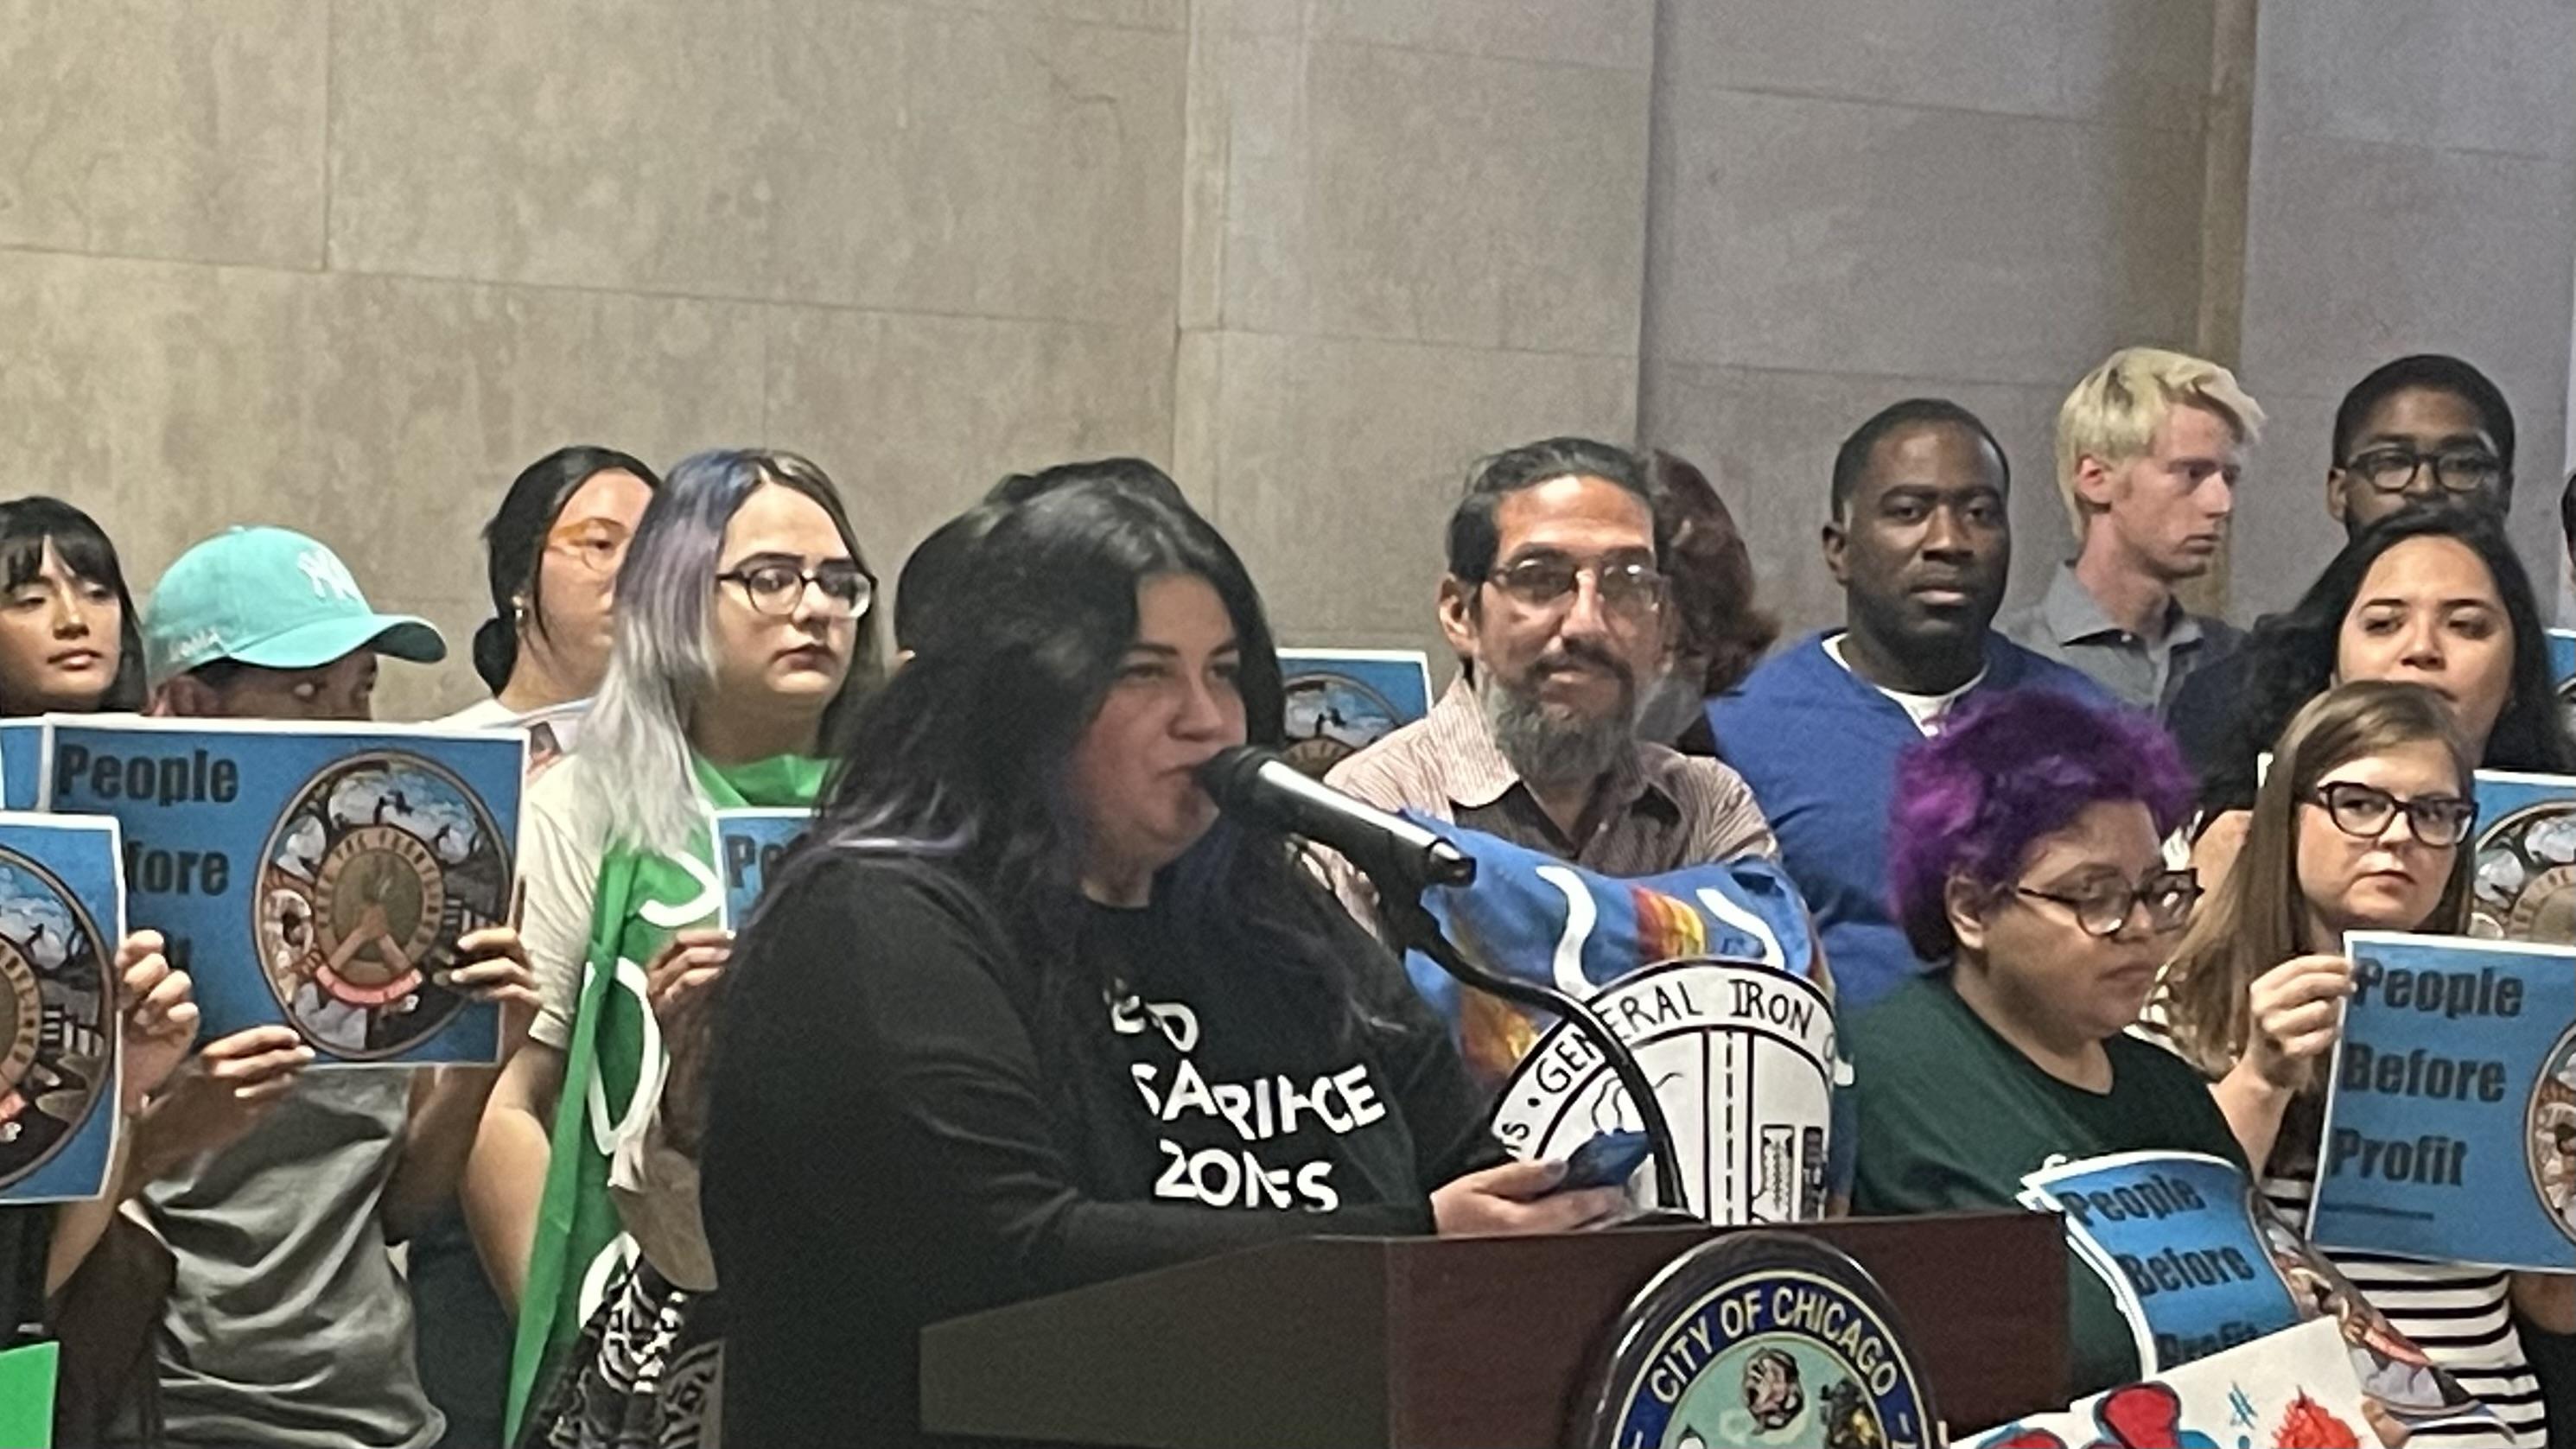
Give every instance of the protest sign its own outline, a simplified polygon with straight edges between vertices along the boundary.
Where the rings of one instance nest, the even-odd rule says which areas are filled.
[[[2353,1366],[2369,1394],[2397,1424],[2420,1428],[2443,1424],[2494,1425],[2496,1417],[2403,1335],[2261,1198],[2255,1186],[2234,1163],[2204,1154],[2137,1152],[2055,1164],[2025,1176],[2025,1206],[2063,1213],[2070,1248],[2105,1282],[2131,1326],[2143,1372],[2152,1376],[2271,1335],[2296,1322],[2328,1318],[2338,1324]]]
[[[1279,651],[1285,714],[1285,757],[1300,770],[1319,779],[1333,764],[1427,714],[1431,704],[1428,661],[1422,651],[1374,650],[1284,649]]]
[[[2464,938],[2356,932],[2345,939],[2356,972],[2333,1059],[2309,1236],[2322,1245],[2445,1261],[2558,1271],[2576,1270],[2576,949]]]
[[[809,809],[744,807],[714,811],[714,832],[723,891],[718,924],[730,932],[746,925],[775,865],[811,828],[815,816]]]
[[[2466,934],[2480,938],[2576,945],[2576,777],[2479,770],[2474,788],[2479,811],[2473,839],[2473,890]]]
[[[290,1025],[318,1052],[318,1065],[497,1061],[500,1043],[497,1007],[469,1000],[446,983],[460,937],[508,919],[526,745],[524,735],[442,727],[58,716],[48,721],[42,782],[49,811],[108,815],[120,822],[130,923],[162,932],[174,965],[191,972],[207,1041],[263,1023]]]
[[[0,1202],[37,1202],[95,1198],[105,1192],[118,1124],[120,1026],[114,956],[125,931],[117,826],[111,820],[54,818],[0,813]]]
[[[0,720],[0,810],[29,811],[39,808],[43,768],[42,754],[45,725],[41,719]]]
[[[2113,1449],[2117,1446],[2157,1446],[2161,1449],[2234,1449],[2257,1445],[2272,1449],[2355,1449],[2380,1442],[2370,1425],[2364,1390],[2332,1322],[2317,1320],[2283,1330],[2154,1377],[2079,1402],[2065,1412],[2029,1416],[2009,1425],[1952,1441],[1966,1449]]]

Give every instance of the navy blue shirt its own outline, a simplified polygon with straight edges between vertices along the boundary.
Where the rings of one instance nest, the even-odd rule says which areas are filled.
[[[1887,899],[1887,841],[1896,758],[1923,734],[1900,705],[1831,657],[1819,632],[1773,655],[1731,692],[1710,701],[1708,715],[1720,756],[1748,782],[1780,845],[1781,859],[1814,913],[1843,1014],[1862,1010],[1923,969],[1892,916]],[[2055,689],[2106,709],[2115,703],[2091,678],[1989,633],[1985,675],[1959,702],[2023,686]]]

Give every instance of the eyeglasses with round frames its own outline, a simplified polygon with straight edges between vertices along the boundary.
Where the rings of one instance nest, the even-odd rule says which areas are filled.
[[[547,546],[574,559],[594,575],[605,577],[617,574],[631,540],[630,531],[600,518],[556,526],[546,537]]]

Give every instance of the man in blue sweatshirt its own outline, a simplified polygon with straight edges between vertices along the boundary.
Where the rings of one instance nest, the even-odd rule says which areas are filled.
[[[1896,756],[1905,745],[1934,732],[1959,703],[1987,692],[2030,686],[2056,688],[2102,705],[2110,699],[2085,675],[2032,653],[1991,630],[2010,570],[2009,465],[1991,431],[1971,412],[1945,399],[1916,399],[1894,404],[1862,424],[1840,447],[1833,468],[1830,517],[1821,534],[1826,564],[1846,593],[1846,624],[1786,646],[1708,709],[1719,752],[1748,781],[1774,829],[1784,863],[1813,910],[1845,1011],[1861,1011],[1920,968],[1886,900],[1887,826]]]

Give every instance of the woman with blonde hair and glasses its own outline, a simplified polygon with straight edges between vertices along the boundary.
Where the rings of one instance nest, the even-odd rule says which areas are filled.
[[[467,1215],[496,1284],[519,1312],[508,1412],[519,1442],[558,1445],[708,1442],[698,1415],[709,1405],[722,1330],[712,1261],[698,1217],[696,1175],[708,1002],[730,954],[730,934],[712,928],[720,899],[708,811],[728,806],[811,807],[823,779],[825,744],[837,715],[881,677],[881,648],[869,615],[875,588],[835,486],[811,461],[780,451],[702,453],[676,466],[645,512],[624,560],[611,663],[573,751],[530,790],[524,845],[527,940],[542,999],[527,1045],[502,1069],[465,1184]]]
[[[2297,712],[2282,735],[2252,808],[2241,855],[2183,939],[2164,974],[2152,1014],[2183,1055],[2213,1081],[2213,1094],[2272,1204],[2294,1223],[2303,1220],[2318,1170],[2324,1080],[2352,970],[2340,947],[2348,930],[2458,933],[2465,922],[2474,818],[2472,753],[2453,707],[2423,685],[2365,680],[2334,687]],[[2507,1428],[2447,1444],[2533,1449],[2548,1442],[2545,1411],[2509,1309],[2557,1332],[2576,1325],[2576,1279],[2335,1251],[2330,1259],[2394,1324],[2503,1417]]]

